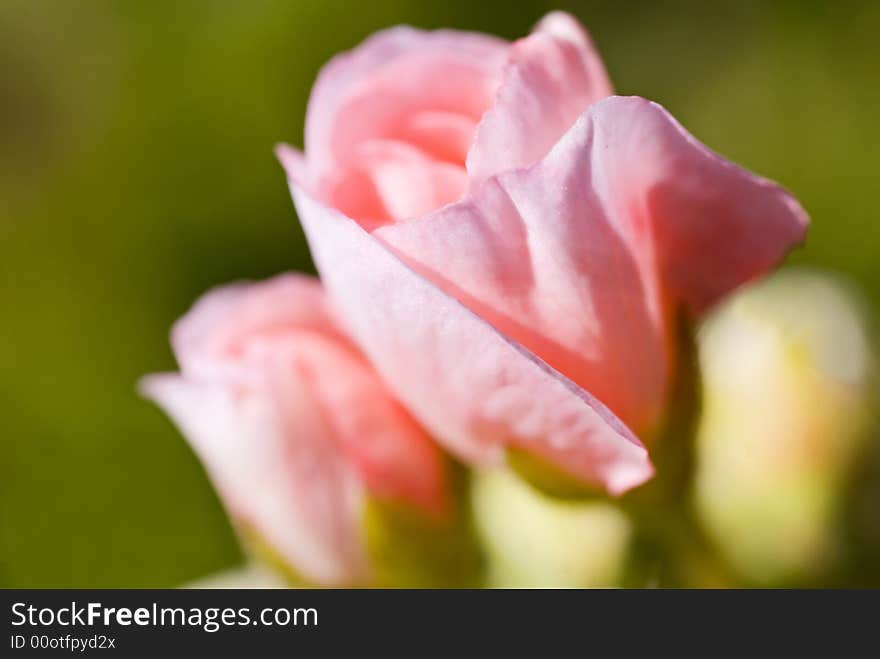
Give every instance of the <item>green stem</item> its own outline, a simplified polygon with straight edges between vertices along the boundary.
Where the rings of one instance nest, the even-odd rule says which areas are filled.
[[[651,443],[650,449],[657,475],[648,483],[623,497],[619,502],[633,523],[634,535],[623,585],[631,587],[675,587],[722,586],[730,583],[729,571],[702,530],[693,505],[696,441],[700,411],[700,394],[701,386],[697,354],[692,325],[683,318],[679,323],[677,373],[663,430]]]
[[[730,570],[717,554],[711,542],[704,534],[691,506],[686,502],[678,502],[662,505],[643,506],[638,503],[626,502],[623,508],[633,523],[634,531],[623,581],[624,587],[725,587],[733,584]]]

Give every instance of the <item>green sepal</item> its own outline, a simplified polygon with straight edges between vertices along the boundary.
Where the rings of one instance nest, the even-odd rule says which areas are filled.
[[[508,448],[506,452],[506,460],[509,467],[521,478],[542,493],[555,498],[577,501],[604,498],[608,497],[605,492],[593,485],[582,482],[544,459],[517,448]]]
[[[469,496],[469,475],[460,465],[454,464],[450,470],[452,485],[452,509],[443,517],[432,516],[411,506],[368,498],[365,503],[363,513],[363,526],[367,547],[374,573],[374,585],[380,587],[416,587],[429,588],[480,587],[484,578],[484,559],[474,531]]]

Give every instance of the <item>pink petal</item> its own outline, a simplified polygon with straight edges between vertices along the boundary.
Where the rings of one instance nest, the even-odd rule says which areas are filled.
[[[372,228],[401,219],[415,217],[457,200],[463,195],[467,186],[466,172],[459,166],[432,159],[419,149],[402,142],[390,140],[367,140],[360,145],[356,167],[347,170],[339,180],[325,185],[325,197],[329,204],[358,219],[362,225]]]
[[[323,68],[311,94],[306,119],[306,144],[309,154],[309,171],[312,184],[350,163],[352,150],[365,139],[402,137],[398,132],[409,118],[424,111],[444,112],[475,123],[492,101],[508,46],[506,42],[487,35],[446,30],[428,32],[402,26],[377,33],[353,50],[337,56]]]
[[[345,340],[329,307],[321,284],[315,277],[299,274],[285,274],[260,283],[242,282],[218,287],[203,295],[186,315],[177,322],[172,329],[171,340],[175,355],[182,369],[193,376],[206,377],[216,372],[219,363],[228,362],[241,353],[245,343],[255,335],[265,335],[291,328],[309,329],[335,336],[341,341]],[[259,294],[254,294],[257,286]]]
[[[474,185],[497,173],[529,165],[543,157],[562,135],[591,104],[611,94],[612,88],[601,60],[588,35],[574,18],[562,12],[551,12],[539,23],[531,35],[513,44],[510,50],[509,59],[494,105],[485,115],[478,126],[474,143],[467,157],[467,170]]]
[[[367,361],[350,346],[318,334],[304,333],[291,338],[290,354],[299,365],[334,437],[335,442],[353,465],[368,493],[376,499],[409,505],[440,518],[448,513],[450,501],[443,458],[437,447],[398,402],[394,400]],[[271,360],[277,359],[282,351],[271,345],[267,354]]]
[[[432,110],[426,110],[405,118],[393,135],[396,139],[416,146],[424,153],[437,160],[461,166],[465,161],[469,149],[473,140],[476,123],[474,119],[457,113]]]
[[[404,264],[352,220],[314,200],[294,178],[290,185],[321,276],[354,336],[389,385],[434,436],[466,459],[490,463],[500,459],[505,445],[525,447],[580,478],[618,495],[648,479],[653,472],[645,450],[633,435],[604,405],[524,348]],[[298,170],[295,151],[283,147],[278,155],[293,176]]]
[[[295,569],[319,584],[349,584],[364,581],[368,572],[356,522],[360,497],[356,479],[334,448],[331,435],[310,392],[298,378],[290,378],[286,383],[284,415],[270,397],[255,393],[237,395],[222,385],[194,381],[176,374],[146,377],[141,384],[144,394],[158,403],[174,420],[198,454],[233,518],[253,529],[260,538],[287,559]],[[288,432],[289,424],[295,424],[295,432]]]
[[[282,275],[263,282],[225,286],[209,292],[174,326],[173,343],[182,374],[146,377],[141,388],[170,414],[198,453],[233,517],[250,526],[297,570],[318,583],[351,584],[367,579],[368,568],[362,545],[362,507],[364,495],[413,506],[437,518],[448,513],[450,501],[444,462],[439,450],[389,392],[370,365],[339,328],[317,279],[301,275]]]
[[[595,157],[601,159],[608,199],[614,201],[614,211],[620,223],[634,233],[649,232],[663,283],[675,299],[697,314],[741,284],[771,269],[794,246],[802,242],[809,219],[795,198],[779,185],[753,174],[718,156],[698,141],[660,106],[637,97],[609,99],[596,106],[591,119]],[[580,131],[586,137],[591,131],[586,125]]]

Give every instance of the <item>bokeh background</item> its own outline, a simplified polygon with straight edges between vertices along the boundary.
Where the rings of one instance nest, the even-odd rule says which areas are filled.
[[[880,100],[880,3],[872,2],[559,2],[478,3],[471,0],[376,0],[365,4],[335,0],[171,0],[131,1],[1,0],[0,5],[0,458],[0,587],[165,587],[197,578],[239,562],[239,551],[214,494],[186,443],[157,409],[137,397],[134,382],[144,373],[175,367],[166,339],[168,328],[199,294],[215,284],[293,269],[311,271],[310,259],[271,146],[281,139],[301,145],[305,103],[321,63],[380,28],[399,23],[480,30],[515,39],[551,8],[568,9],[589,26],[619,93],[644,95],[663,104],[706,145],[793,190],[814,218],[807,244],[790,261],[836,270],[860,288],[870,307],[880,307],[880,219],[877,208]]]

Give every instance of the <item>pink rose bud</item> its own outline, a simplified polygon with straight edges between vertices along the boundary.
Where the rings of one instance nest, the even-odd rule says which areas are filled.
[[[309,582],[332,585],[372,582],[373,574],[363,517],[367,502],[404,506],[433,519],[445,518],[449,512],[447,476],[440,451],[380,382],[373,369],[337,326],[317,279],[299,275],[282,275],[264,282],[235,284],[210,291],[173,327],[172,344],[182,372],[149,376],[142,381],[142,390],[171,416],[192,444],[238,528],[256,537],[297,574]]]
[[[660,106],[638,97],[615,97],[591,40],[573,17],[557,12],[545,17],[529,36],[511,44],[490,36],[450,31],[424,32],[403,26],[378,33],[350,52],[334,58],[320,73],[307,108],[304,155],[285,145],[277,149],[320,274],[353,337],[395,393],[439,441],[472,464],[495,464],[512,449],[577,480],[618,495],[650,478],[654,469],[638,436],[650,439],[662,421],[676,369],[676,322],[682,311],[696,316],[734,288],[772,268],[804,234],[808,216],[785,190],[720,158],[697,141]]]

